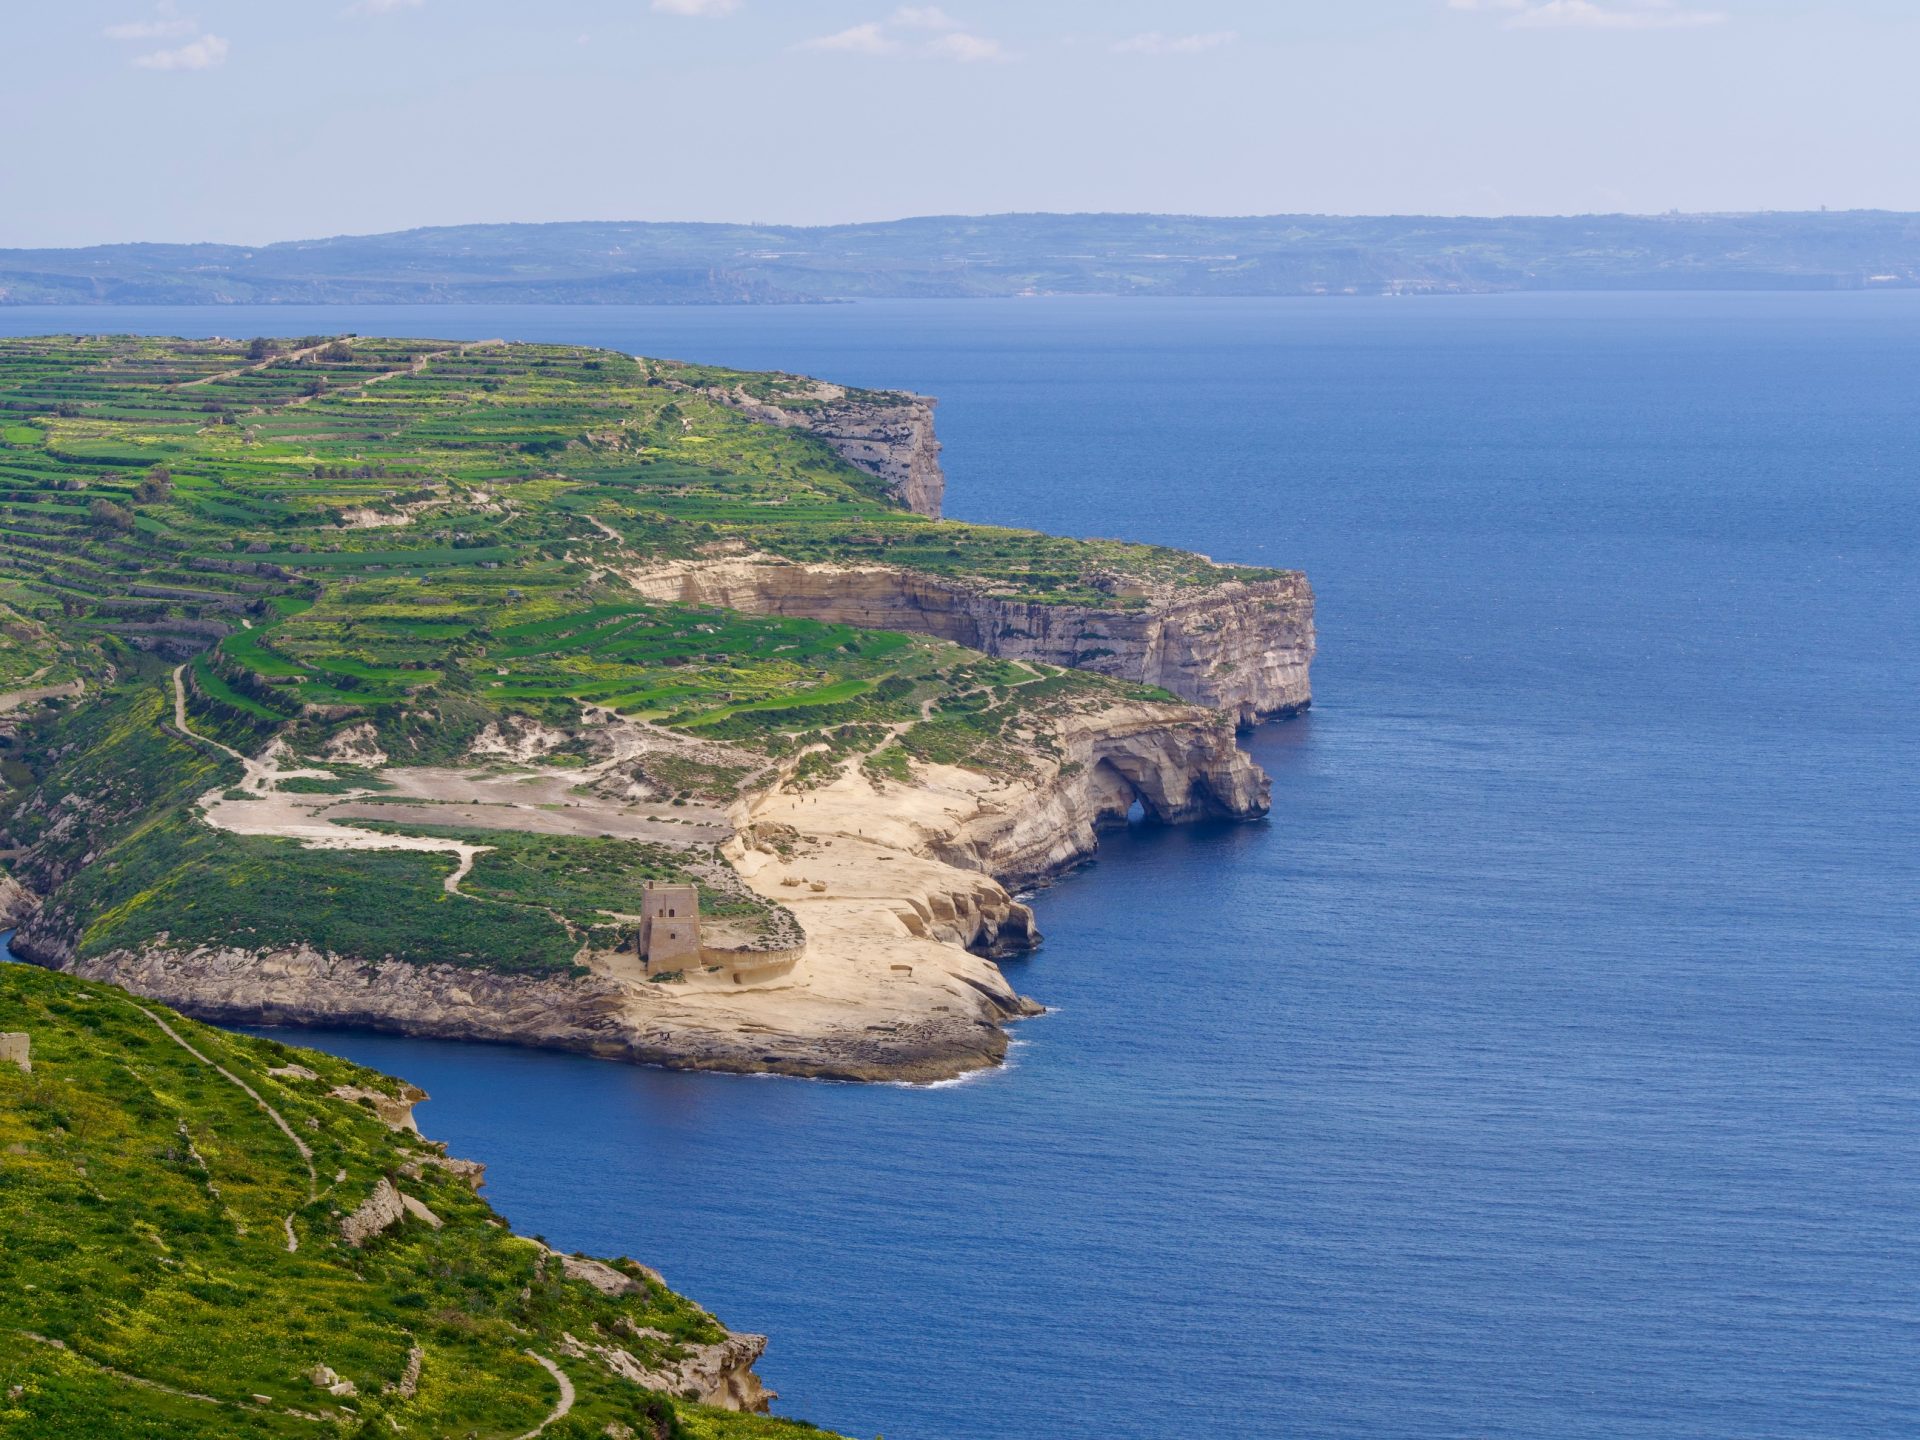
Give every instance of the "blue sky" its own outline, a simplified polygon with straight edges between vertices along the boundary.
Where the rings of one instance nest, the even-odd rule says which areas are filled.
[[[715,219],[813,223],[1006,210],[1515,213],[1875,207],[1920,210],[1920,2],[1909,0],[948,0],[939,6],[850,0],[65,0],[8,6],[9,83],[0,101],[0,245],[211,239],[250,242],[480,220]]]

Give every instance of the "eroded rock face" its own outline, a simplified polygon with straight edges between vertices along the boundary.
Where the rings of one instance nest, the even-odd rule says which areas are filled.
[[[39,899],[8,874],[0,871],[0,929],[15,926],[33,917],[39,907]]]
[[[1066,757],[1055,775],[1021,804],[985,807],[933,849],[946,862],[984,871],[1014,886],[1043,880],[1086,860],[1096,851],[1100,828],[1125,823],[1136,801],[1149,819],[1171,824],[1203,819],[1254,820],[1269,813],[1270,779],[1235,742],[1231,720],[1215,714],[1169,714],[1166,707],[1119,707],[1069,724],[1056,733]]]
[[[408,1084],[399,1098],[380,1091],[358,1086],[338,1086],[328,1092],[329,1097],[351,1103],[365,1102],[389,1128],[420,1134],[413,1112],[413,1106],[428,1098],[426,1092]],[[313,1078],[310,1071],[307,1078]]]
[[[831,383],[815,381],[808,392],[809,405],[783,408],[737,390],[710,390],[705,393],[765,424],[802,430],[822,440],[851,465],[884,481],[891,495],[912,512],[938,519],[941,513],[946,478],[938,459],[942,447],[934,432],[935,399],[903,392],[853,393]]]
[[[624,1346],[583,1342],[569,1334],[561,1350],[572,1358],[596,1360],[614,1374],[645,1387],[715,1407],[747,1413],[766,1413],[777,1393],[767,1389],[751,1368],[766,1350],[767,1337],[730,1332],[723,1341],[698,1345],[678,1344],[682,1358],[649,1367]],[[633,1337],[673,1345],[672,1336],[648,1327],[630,1327]]]
[[[347,1244],[357,1248],[365,1245],[368,1240],[399,1223],[407,1213],[403,1198],[388,1178],[382,1177],[376,1184],[371,1195],[340,1222],[341,1235]]]
[[[211,1022],[279,1025],[356,1025],[393,1032],[461,1039],[510,1041],[614,1055],[626,1053],[628,1038],[620,987],[591,975],[538,977],[391,960],[363,961],[305,947],[259,951],[220,946],[172,947],[160,943],[135,952],[121,950],[75,960],[71,952],[31,947],[26,958],[88,978],[108,982]]]
[[[648,598],[927,634],[994,655],[1086,670],[1162,688],[1187,701],[1231,712],[1242,725],[1298,712],[1311,702],[1310,668],[1315,651],[1313,595],[1304,575],[1203,587],[1171,587],[1147,596],[1139,608],[1039,604],[998,596],[955,580],[884,566],[848,567],[788,562],[754,554],[626,572],[628,583]]]

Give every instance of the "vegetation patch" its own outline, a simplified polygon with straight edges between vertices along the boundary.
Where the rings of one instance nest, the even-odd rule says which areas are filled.
[[[203,1440],[207,1437],[508,1436],[531,1432],[557,1407],[559,1386],[528,1351],[561,1365],[577,1395],[571,1413],[544,1434],[574,1440],[620,1433],[685,1440],[801,1440],[824,1433],[801,1423],[713,1410],[642,1388],[565,1339],[618,1348],[653,1370],[726,1335],[717,1320],[628,1260],[611,1262],[631,1289],[615,1296],[571,1275],[547,1249],[511,1233],[436,1146],[328,1093],[339,1086],[399,1095],[399,1082],[328,1055],[217,1030],[111,988],[20,965],[0,965],[0,1028],[31,1037],[33,1072],[0,1063],[0,1413],[0,1432],[26,1440]],[[340,1221],[388,1183],[430,1210],[439,1228],[411,1215],[356,1248],[343,1238]],[[311,1152],[311,1167],[275,1122],[276,1114]],[[174,1042],[153,1016],[199,1053]]]

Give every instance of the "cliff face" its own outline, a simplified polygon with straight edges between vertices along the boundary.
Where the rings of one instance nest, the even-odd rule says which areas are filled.
[[[626,573],[629,584],[649,598],[929,634],[993,655],[1082,669],[1163,688],[1184,700],[1231,712],[1244,724],[1299,712],[1311,703],[1310,668],[1315,649],[1312,591],[1303,574],[1259,582],[1165,589],[1136,608],[1038,604],[995,595],[943,577],[893,568],[798,564],[756,555],[690,562]]]
[[[738,985],[728,976],[697,975],[677,984],[650,983],[630,956],[585,953],[586,969],[542,976],[344,956],[305,946],[265,950],[166,943],[77,958],[71,921],[43,911],[15,939],[21,957],[161,1001],[197,1017],[227,1023],[360,1026],[393,1032],[535,1045],[672,1068],[782,1073],[844,1079],[937,1080],[999,1062],[1007,1047],[1006,1022],[1035,1012],[988,958],[1038,944],[1032,912],[1006,888],[1047,877],[1092,855],[1101,826],[1121,821],[1136,801],[1156,820],[1254,819],[1267,812],[1267,778],[1235,744],[1230,717],[1195,707],[1134,703],[1059,717],[1027,776],[1001,776],[937,765],[918,766],[913,783],[877,786],[854,765],[824,788],[771,790],[746,803],[728,854],[755,890],[789,907],[807,937],[797,961],[772,982]]]
[[[803,431],[824,441],[849,464],[886,482],[889,493],[909,510],[933,518],[940,517],[946,479],[938,459],[941,446],[934,433],[935,398],[889,391],[873,399],[826,382],[814,381],[807,393],[808,405],[785,408],[751,396],[742,389],[714,389],[704,392],[766,424]]]
[[[1097,850],[1099,829],[1125,823],[1136,801],[1148,818],[1166,824],[1205,819],[1254,820],[1268,814],[1271,780],[1236,744],[1230,723],[1215,715],[1168,716],[1165,707],[1121,707],[1077,720],[1056,732],[1064,757],[1057,773],[1017,804],[987,802],[950,834],[934,839],[932,851],[948,863],[985,871],[1014,886],[1045,880],[1089,858]]]
[[[334,1026],[345,1025],[446,1038],[512,1042],[604,1054],[623,1054],[628,1046],[619,987],[592,976],[533,977],[385,959],[370,962],[303,947],[262,951],[220,946],[177,947],[164,945],[76,958],[69,947],[43,936],[23,935],[14,944],[22,958],[84,978],[112,983],[202,1019],[225,1023]]]
[[[0,928],[16,926],[32,918],[39,908],[38,899],[11,876],[0,870]]]

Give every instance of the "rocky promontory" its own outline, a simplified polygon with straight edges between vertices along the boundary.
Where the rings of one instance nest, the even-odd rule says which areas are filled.
[[[823,441],[850,465],[884,481],[889,494],[907,509],[933,519],[941,515],[945,484],[934,425],[935,399],[907,392],[853,390],[824,381],[794,379],[777,400],[757,396],[741,385],[708,388],[705,393],[762,423],[800,430]]]
[[[19,951],[229,1021],[342,1024],[561,1047],[660,1065],[859,1078],[936,1079],[995,1062],[1007,1047],[1006,1022],[1032,1012],[994,960],[1038,943],[1032,912],[1010,891],[1083,861],[1108,823],[1256,818],[1267,811],[1266,779],[1235,744],[1235,727],[1309,705],[1314,596],[1303,575],[1153,546],[943,520],[934,403],[927,397],[560,346],[312,336],[304,343],[56,336],[0,343],[0,356],[49,381],[16,401],[14,440],[35,456],[0,544],[21,572],[64,577],[3,629],[24,648],[7,666],[16,706],[0,720],[10,804],[0,811],[0,915],[19,922]],[[227,453],[237,418],[300,443]],[[123,456],[167,455],[166,464],[81,464],[104,443]],[[660,886],[676,893],[663,949],[650,936]],[[81,563],[108,543],[113,565]]]
[[[526,1044],[669,1068],[789,1074],[834,1079],[936,1081],[1000,1062],[1009,1044],[1005,1024],[1041,1011],[1009,985],[993,957],[1034,948],[1041,940],[1031,910],[1008,889],[1057,876],[1094,854],[1100,829],[1124,822],[1136,802],[1153,821],[1255,820],[1268,811],[1268,779],[1235,743],[1230,716],[1198,707],[1138,701],[1072,710],[1058,717],[1006,774],[915,761],[904,778],[885,778],[852,766],[827,785],[778,780],[737,803],[725,857],[748,885],[795,916],[805,938],[797,963],[766,980],[742,985],[699,976],[657,984],[627,951],[583,948],[573,969],[527,975],[389,956],[343,955],[310,944],[261,947],[171,941],[82,955],[74,943],[75,919],[51,907],[28,921],[14,942],[20,957],[147,996],[200,1018],[233,1024],[360,1027],[397,1033]],[[216,793],[203,800],[203,813],[219,818],[234,807]],[[269,794],[238,808],[249,818],[276,808]],[[322,838],[326,828],[301,811],[300,833]],[[408,772],[388,770],[388,784],[409,785]]]
[[[1313,593],[1304,575],[1203,586],[1131,586],[1115,580],[1112,605],[1042,603],[1003,594],[979,583],[895,567],[796,563],[763,553],[698,559],[626,570],[627,582],[649,598],[932,635],[996,656],[1081,669],[1166,689],[1183,700],[1230,712],[1243,724],[1299,713],[1311,704],[1310,666],[1316,649]]]

